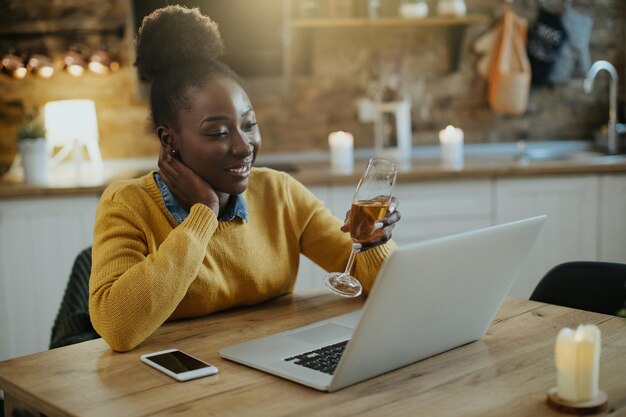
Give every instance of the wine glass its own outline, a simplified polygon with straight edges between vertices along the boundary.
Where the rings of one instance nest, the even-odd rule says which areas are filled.
[[[374,158],[369,161],[366,169],[359,182],[353,197],[349,218],[349,227],[350,235],[354,243],[368,242],[384,233],[382,228],[375,229],[375,224],[386,215],[390,204],[392,191],[397,175],[397,169],[395,163],[382,159]],[[360,249],[353,246],[351,253],[344,272],[334,272],[326,274],[324,282],[327,287],[337,294],[346,297],[358,297],[362,291],[362,284],[350,274],[356,255]]]

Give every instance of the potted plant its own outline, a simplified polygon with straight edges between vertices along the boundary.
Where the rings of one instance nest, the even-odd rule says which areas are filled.
[[[25,183],[42,185],[47,183],[47,167],[48,157],[45,128],[40,118],[35,115],[31,114],[26,116],[22,124],[19,126],[17,136],[19,149],[21,156],[22,165],[24,169],[24,179]]]

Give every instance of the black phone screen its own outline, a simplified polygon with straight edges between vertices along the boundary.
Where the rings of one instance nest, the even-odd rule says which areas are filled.
[[[174,351],[147,357],[148,359],[163,367],[168,369],[175,373],[182,373],[208,367],[211,366],[195,358],[188,355],[181,351]]]

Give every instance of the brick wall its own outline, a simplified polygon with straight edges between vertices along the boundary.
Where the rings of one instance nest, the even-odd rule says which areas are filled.
[[[471,25],[462,30],[440,27],[367,28],[358,30],[332,29],[311,32],[307,49],[292,52],[306,55],[306,71],[294,64],[294,72],[282,94],[251,96],[264,137],[264,151],[285,151],[326,149],[328,132],[345,129],[354,133],[357,148],[373,146],[373,125],[358,122],[355,100],[370,91],[375,74],[396,74],[402,81],[402,91],[412,99],[414,145],[437,143],[437,131],[449,123],[464,128],[467,142],[508,142],[523,138],[530,140],[587,139],[608,117],[608,84],[606,75],[600,76],[591,96],[582,91],[582,78],[575,79],[565,85],[532,89],[527,113],[520,117],[509,117],[495,114],[489,110],[486,99],[486,83],[475,71],[477,56],[472,50],[473,41],[487,29],[500,14],[500,0],[466,0],[469,12],[489,16],[491,23],[484,25]],[[122,70],[104,77],[88,73],[78,79],[59,71],[49,81],[30,77],[19,81],[0,75],[0,164],[12,159],[16,151],[15,132],[23,112],[51,100],[85,98],[96,100],[103,158],[157,156],[158,143],[148,130],[148,107],[137,91],[137,81],[132,65],[132,21],[129,17],[130,0],[99,1],[95,0],[8,0],[0,3],[0,54],[13,45],[27,50],[39,47],[58,55],[81,35],[68,30],[74,22],[80,27],[125,27],[124,36],[83,36],[82,42],[94,44],[104,41],[121,58]],[[590,47],[592,60],[605,59],[613,62],[624,81],[626,8],[625,0],[573,0],[573,7],[595,19]],[[536,0],[514,0],[514,10],[532,21],[536,13]],[[19,34],[50,27],[65,30],[61,35],[23,36]],[[397,6],[394,0],[383,0],[383,13],[392,14]],[[560,7],[560,0],[546,0],[546,6]],[[430,7],[434,11],[437,5],[431,0]],[[623,80],[620,95],[623,100],[624,84]],[[295,49],[305,45],[294,42]]]
[[[477,74],[475,67],[478,56],[472,49],[473,42],[493,24],[501,14],[500,1],[488,0],[466,0],[470,13],[490,16],[488,25],[471,25],[459,34],[448,28],[416,27],[318,30],[311,35],[310,73],[305,77],[297,77],[287,95],[281,99],[272,98],[255,101],[265,128],[266,148],[277,149],[325,148],[327,132],[340,129],[354,132],[357,146],[373,146],[373,126],[358,123],[354,98],[366,95],[373,72],[399,73],[403,81],[404,91],[413,101],[412,119],[415,145],[437,143],[437,131],[450,123],[463,128],[467,142],[508,142],[520,139],[536,140],[589,139],[597,128],[608,119],[608,83],[606,74],[600,74],[592,95],[584,94],[580,77],[564,85],[532,89],[527,113],[520,117],[511,117],[495,114],[488,107],[486,96],[486,82]],[[594,22],[590,45],[591,60],[605,59],[613,63],[624,81],[626,2],[618,0],[575,1],[572,6],[593,18]],[[514,10],[532,22],[537,13],[536,0],[514,0]],[[559,11],[561,2],[545,0],[546,6]],[[436,3],[430,1],[430,11],[436,9]],[[623,100],[624,82],[619,93]],[[454,59],[458,60],[458,69],[453,66]]]

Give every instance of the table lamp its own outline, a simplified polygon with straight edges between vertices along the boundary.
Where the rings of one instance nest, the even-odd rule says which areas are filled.
[[[72,152],[77,169],[77,175],[80,176],[83,157],[83,146],[87,149],[91,165],[96,173],[102,173],[102,159],[98,143],[99,137],[95,105],[92,100],[60,100],[46,103],[44,107],[44,122],[47,134],[47,139],[52,149],[58,147],[62,148],[51,158],[51,166],[57,165]]]

